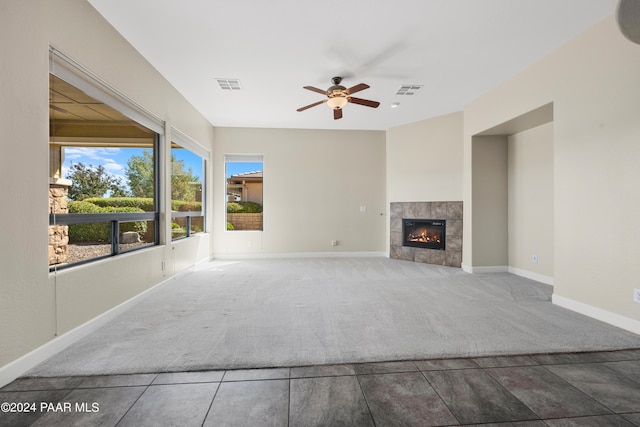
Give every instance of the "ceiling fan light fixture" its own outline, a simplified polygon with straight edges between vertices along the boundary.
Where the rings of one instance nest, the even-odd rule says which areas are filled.
[[[347,104],[348,100],[346,97],[340,96],[336,96],[328,99],[327,104],[331,109],[341,109]]]
[[[343,115],[342,110],[347,103],[351,103],[372,108],[377,108],[380,104],[379,102],[350,96],[353,94],[369,88],[369,84],[361,83],[349,88],[340,85],[342,77],[334,77],[332,81],[334,85],[327,89],[326,91],[313,86],[304,86],[303,88],[326,96],[326,99],[299,108],[295,111],[301,112],[321,104],[326,103],[333,111],[334,120],[342,119]]]

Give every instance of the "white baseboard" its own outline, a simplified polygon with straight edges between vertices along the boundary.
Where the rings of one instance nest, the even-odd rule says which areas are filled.
[[[548,276],[509,266],[471,266],[463,263],[462,266],[462,270],[471,274],[494,273],[502,273],[506,272],[510,273],[533,280],[549,285],[553,285],[554,277]]]
[[[387,256],[386,252],[295,252],[293,253],[248,253],[226,254],[214,254],[211,259],[224,260],[259,259],[301,258],[333,258],[376,257],[385,257]]]
[[[0,367],[0,387],[10,383],[31,369],[47,359],[81,339],[89,335],[113,319],[150,294],[150,292],[162,285],[168,281],[173,280],[176,276],[171,276],[155,285],[101,314],[65,333],[56,337],[37,348],[4,366]]]
[[[462,269],[466,272],[471,274],[494,273],[501,273],[508,272],[508,266],[473,266],[462,264]]]
[[[552,276],[548,276],[529,271],[509,266],[508,268],[508,272],[513,274],[533,280],[542,283],[553,286],[554,282],[554,278]]]
[[[555,294],[552,294],[552,303],[562,307],[601,321],[639,335],[640,335],[640,321],[636,320],[596,307],[586,304]]]

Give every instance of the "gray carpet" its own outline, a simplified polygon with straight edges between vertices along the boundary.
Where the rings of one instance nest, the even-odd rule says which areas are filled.
[[[552,287],[506,273],[470,275],[458,269],[380,258],[323,259],[244,260],[236,262],[212,262],[158,287],[136,305],[91,335],[77,342],[30,371],[27,375],[38,376],[89,375],[308,365],[413,359],[640,348],[639,336],[550,304]]]

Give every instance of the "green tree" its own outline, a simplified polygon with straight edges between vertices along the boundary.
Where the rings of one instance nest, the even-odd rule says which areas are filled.
[[[121,179],[107,173],[102,165],[95,167],[92,165],[87,165],[81,163],[72,164],[66,177],[73,182],[69,190],[69,199],[79,201],[92,197],[103,197],[109,192],[109,196],[116,197],[128,196],[128,193]]]
[[[142,156],[134,155],[127,161],[127,167],[125,172],[133,197],[154,197],[155,180],[153,155],[149,150],[144,150]]]
[[[185,171],[184,160],[176,160],[175,155],[172,153],[171,160],[172,167],[171,184],[171,190],[172,200],[195,201],[196,199],[196,187],[194,187],[194,183],[199,182],[199,177],[194,175],[191,166]]]
[[[154,162],[152,152],[145,150],[142,156],[134,155],[128,160],[125,173],[127,177],[131,191],[134,197],[153,197],[154,191]],[[172,172],[171,179],[171,190],[172,200],[195,201],[196,197],[196,189],[193,183],[199,182],[199,177],[194,175],[191,168],[185,169],[184,161],[176,159],[173,153],[171,157]]]

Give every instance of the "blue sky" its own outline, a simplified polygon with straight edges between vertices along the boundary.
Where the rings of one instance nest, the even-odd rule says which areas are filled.
[[[95,167],[102,165],[105,169],[107,173],[121,178],[123,183],[127,183],[125,172],[128,159],[134,155],[141,156],[145,149],[141,148],[94,147],[65,147],[64,154],[64,162],[62,168],[63,175],[65,178],[72,164],[82,163],[88,166],[91,165]],[[193,174],[202,179],[203,175],[201,158],[187,150],[183,149],[173,149],[172,151],[178,160],[184,160],[185,165],[185,169],[192,168]],[[228,162],[226,165],[226,177],[236,174],[246,172],[259,171],[263,170],[263,162]]]
[[[65,147],[64,154],[64,162],[62,168],[63,175],[65,178],[72,164],[82,163],[86,165],[91,165],[95,167],[102,165],[107,173],[122,178],[123,183],[127,183],[125,172],[127,165],[127,161],[134,155],[141,156],[145,149],[141,148],[94,147]],[[184,149],[173,149],[172,152],[175,156],[177,160],[184,160],[185,170],[191,167],[193,174],[202,179],[202,161],[200,157]]]

